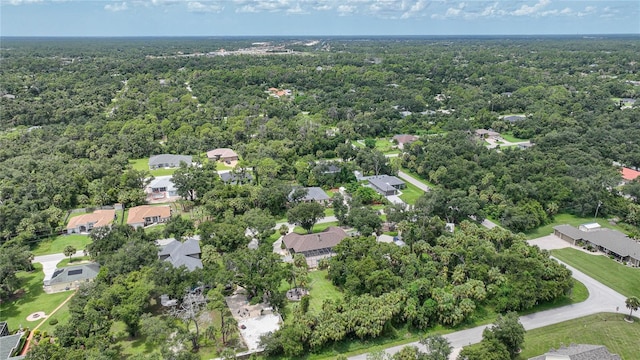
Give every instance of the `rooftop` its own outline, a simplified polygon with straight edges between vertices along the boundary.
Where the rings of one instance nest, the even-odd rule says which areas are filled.
[[[327,195],[325,191],[318,187],[306,187],[307,193],[307,194],[299,200],[304,201],[325,201],[330,199],[328,195]],[[295,190],[295,189],[288,195],[290,196],[292,195]]]
[[[323,249],[328,248],[333,248],[348,236],[342,228],[336,227],[328,227],[325,231],[318,233],[301,235],[293,232],[284,236],[283,240],[287,248],[288,249],[292,249],[297,253]]]
[[[161,154],[157,155],[154,155],[149,158],[149,166],[156,166],[168,164],[179,164],[184,161],[187,165],[191,165],[192,161],[192,156],[188,155]]]
[[[127,220],[127,224],[133,224],[137,223],[144,222],[146,218],[157,216],[161,218],[169,218],[171,214],[170,205],[162,206],[157,206],[143,205],[135,207],[129,209],[128,214]]]
[[[418,137],[413,135],[403,134],[398,134],[400,135],[395,135],[392,140],[396,140],[399,144],[402,143],[402,144],[414,142],[414,141],[418,140]]]
[[[595,229],[588,231],[582,231],[570,225],[560,225],[553,228],[575,239],[581,239],[602,247],[608,249],[616,254],[624,257],[629,256],[636,258],[640,257],[640,243],[618,231],[606,228]]]
[[[628,168],[624,167],[621,169],[621,173],[624,180],[631,181],[639,177],[640,177],[640,171],[638,171]]]
[[[94,279],[97,275],[100,269],[100,265],[96,263],[88,263],[79,265],[71,266],[55,270],[51,279],[44,281],[44,285],[51,285],[65,283],[90,279]]]
[[[216,148],[218,149],[211,150],[207,152],[207,157],[211,159],[216,158],[221,158],[238,157],[237,153],[231,149],[229,148]]]
[[[22,357],[11,357],[13,351],[19,346],[20,340],[23,334],[18,332],[17,334],[5,336],[0,337],[0,360],[11,359],[17,359]]]
[[[393,190],[390,188],[395,188],[395,186],[401,186],[405,184],[405,182],[401,180],[394,176],[384,175],[377,176],[373,176],[368,179],[369,183],[378,188],[382,190]]]
[[[606,347],[602,345],[577,344],[573,344],[568,347],[562,347],[556,350],[552,349],[548,352],[542,355],[528,359],[531,360],[621,360],[620,356],[609,352]]]
[[[94,228],[97,227],[107,226],[111,224],[115,217],[115,210],[96,210],[92,213],[76,216],[70,219],[66,228],[69,229],[73,229],[79,226],[91,223]]]
[[[203,268],[202,262],[199,258],[201,252],[199,239],[192,237],[194,238],[189,238],[183,242],[180,242],[175,239],[164,239],[156,241],[160,247],[161,246],[158,256],[171,263],[176,268],[184,265],[188,269],[192,271],[198,268]]]
[[[168,192],[176,189],[171,176],[160,176],[158,177],[157,177],[149,183],[148,188],[166,188]]]

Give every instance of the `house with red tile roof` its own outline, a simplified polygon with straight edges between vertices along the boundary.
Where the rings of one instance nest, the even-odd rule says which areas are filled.
[[[115,210],[111,209],[112,210],[96,210],[92,213],[85,214],[73,217],[69,221],[66,228],[67,234],[89,233],[92,229],[100,227],[110,226],[116,216],[115,214]]]
[[[133,207],[128,210],[127,224],[135,228],[144,227],[155,224],[163,223],[169,220],[171,216],[171,211],[170,206],[157,206],[143,205],[141,206]]]
[[[640,177],[640,171],[638,171],[628,168],[624,167],[621,169],[621,173],[623,180],[623,182],[627,183],[632,181]]]

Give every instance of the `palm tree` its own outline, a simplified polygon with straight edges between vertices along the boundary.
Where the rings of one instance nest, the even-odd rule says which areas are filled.
[[[628,298],[625,300],[626,306],[630,311],[628,318],[631,322],[632,320],[632,315],[633,311],[637,311],[640,307],[640,300],[637,296],[632,296]]]

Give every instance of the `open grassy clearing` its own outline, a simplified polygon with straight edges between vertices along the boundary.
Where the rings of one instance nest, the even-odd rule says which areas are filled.
[[[532,239],[548,235],[553,233],[553,227],[564,224],[568,224],[577,227],[582,224],[589,223],[593,223],[594,219],[591,217],[580,217],[570,214],[556,214],[552,222],[543,226],[537,228],[525,233],[527,239]],[[614,229],[624,232],[623,228],[619,226],[612,225],[605,219],[598,219],[595,221],[603,227]]]
[[[502,133],[500,134],[503,139],[507,141],[512,143],[517,142],[524,142],[530,140],[528,139],[523,139],[515,137],[512,133],[508,132],[504,133]]]
[[[41,264],[34,264],[34,270],[30,272],[21,272],[16,275],[23,281],[22,290],[17,293],[22,293],[5,302],[0,303],[0,314],[2,314],[2,320],[7,321],[10,329],[18,329],[21,325],[25,328],[33,328],[41,321],[27,322],[26,317],[34,312],[43,311],[48,315],[67,298],[74,292],[68,291],[52,294],[46,294],[43,289],[43,283],[44,275]],[[60,315],[64,309],[60,309],[56,314]]]
[[[49,254],[62,253],[65,247],[69,245],[73,246],[78,250],[83,250],[92,241],[88,235],[70,234],[72,235],[59,235],[52,239],[47,239],[42,241],[37,244],[36,248],[31,251],[35,256]]]
[[[132,166],[133,169],[141,171],[148,171],[151,175],[156,176],[162,176],[171,175],[175,172],[175,168],[171,168],[165,169],[166,168],[150,170],[149,167],[149,158],[144,158],[140,159],[133,159],[128,161]]]
[[[605,256],[599,255],[593,255],[571,248],[553,250],[551,251],[554,256],[615,290],[625,296],[636,296],[640,297],[640,269],[636,268],[632,268],[621,264]]]
[[[410,170],[405,168],[401,168],[400,170],[405,173],[409,175],[417,180],[422,183],[430,187],[430,188],[434,188],[437,187],[436,185],[422,178],[421,176]]]
[[[409,204],[415,204],[416,200],[425,193],[423,191],[412,184],[407,182],[406,184],[406,188],[402,189],[402,195],[399,196],[401,200]]]
[[[315,233],[321,232],[330,227],[334,226],[338,226],[338,222],[330,222],[326,223],[320,223],[313,226],[312,232]],[[293,231],[299,234],[307,234],[306,230],[305,230],[299,226],[296,226]]]
[[[567,346],[573,343],[578,344],[590,344],[605,345],[610,352],[620,355],[623,360],[629,360],[638,359],[638,348],[640,336],[640,318],[631,324],[622,320],[625,315],[621,312],[617,314],[613,313],[600,313],[528,331],[525,336],[525,342],[523,350],[518,359],[525,359],[542,354],[553,348],[557,348],[563,345]]]
[[[335,287],[327,277],[327,271],[325,270],[309,271],[309,283],[310,295],[309,310],[319,314],[322,309],[322,305],[325,300],[335,300],[342,299],[344,295]]]
[[[62,267],[77,265],[91,261],[89,256],[80,256],[78,257],[66,258],[59,262],[56,266],[58,268],[64,268]]]

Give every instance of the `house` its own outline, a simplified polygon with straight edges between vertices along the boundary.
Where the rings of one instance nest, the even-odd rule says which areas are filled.
[[[6,94],[2,95],[2,98],[8,99],[12,100],[16,98],[16,96],[12,94]]]
[[[326,193],[325,191],[318,187],[307,187],[305,188],[301,188],[307,191],[305,195],[299,199],[293,199],[294,192],[300,188],[291,191],[288,197],[289,201],[294,201],[294,200],[302,202],[317,202],[326,205],[330,201],[330,197]]]
[[[240,173],[230,172],[226,172],[224,173],[219,173],[220,179],[226,184],[236,185],[241,184],[245,184],[250,183],[253,179],[251,174],[247,172]]]
[[[157,206],[144,205],[135,207],[129,209],[127,220],[127,224],[136,228],[150,226],[148,225],[163,223],[169,220],[171,213],[170,206]]]
[[[289,89],[280,89],[272,87],[265,91],[271,96],[278,98],[286,96],[290,96],[292,95],[292,91]]]
[[[220,148],[212,150],[207,152],[207,156],[209,160],[216,161],[220,161],[226,163],[230,163],[233,161],[238,161],[239,157],[236,152],[229,148]]]
[[[158,200],[178,196],[177,190],[171,176],[159,176],[153,179],[146,188],[146,192],[151,200]]]
[[[492,139],[496,139],[500,137],[500,133],[494,131],[490,129],[476,129],[475,134],[478,138],[483,139],[488,138]]]
[[[640,266],[640,243],[620,232],[612,229],[595,227],[593,224],[584,224],[579,229],[567,224],[554,227],[554,235],[574,245],[587,246],[591,246],[609,255],[611,255],[620,261],[637,267]]]
[[[640,177],[640,171],[637,171],[629,168],[623,167],[622,166],[621,173],[624,184],[632,181]]]
[[[94,228],[110,226],[116,217],[115,210],[96,210],[92,213],[72,217],[69,221],[66,228],[67,234],[77,234],[90,232]]]
[[[635,99],[631,98],[623,98],[621,99],[620,100],[620,108],[622,109],[629,108],[633,107],[636,101]]]
[[[185,155],[161,154],[159,155],[154,155],[149,158],[149,168],[153,170],[153,169],[166,168],[175,168],[179,167],[181,162],[185,162],[188,166],[192,164],[192,156]]]
[[[318,233],[301,235],[293,232],[288,234],[283,237],[283,242],[291,255],[296,254],[303,254],[307,260],[309,267],[316,267],[319,259],[330,257],[334,255],[333,248],[349,235],[341,228],[337,227],[328,227],[325,231]]]
[[[9,331],[8,324],[3,320],[0,324],[0,360],[13,360],[24,359],[26,356],[19,356],[20,349],[21,339],[24,334],[24,331],[19,331],[15,334],[11,335]]]
[[[52,276],[52,278],[48,280],[44,280],[44,291],[47,293],[54,293],[78,288],[83,283],[92,281],[98,274],[100,269],[100,265],[96,263],[88,263],[79,265],[64,267],[66,268],[56,269]]]
[[[391,139],[398,143],[398,148],[402,150],[403,148],[404,150],[404,146],[416,141],[418,138],[417,136],[404,134],[399,134],[401,135],[396,135]]]
[[[180,242],[173,238],[157,240],[157,244],[161,247],[158,254],[160,260],[168,261],[175,267],[185,266],[189,271],[193,271],[198,268],[203,268],[202,261],[200,260],[201,250],[199,237],[191,237],[182,242]]]
[[[521,121],[526,119],[526,116],[524,115],[510,115],[502,117],[502,119],[508,121],[512,123]]]
[[[368,178],[369,184],[379,193],[384,196],[394,195],[398,195],[398,190],[404,189],[406,186],[405,182],[401,180],[394,176],[384,175],[380,175],[378,176],[373,176]]]
[[[519,149],[524,150],[528,149],[534,146],[534,144],[530,142],[521,142],[523,143],[518,143],[518,145],[517,145]]]
[[[562,347],[556,350],[552,349],[548,352],[542,355],[531,358],[528,360],[621,360],[620,356],[615,354],[611,354],[605,346],[601,345],[577,344],[572,344],[567,347]]]

